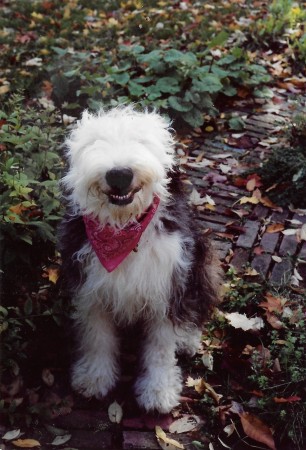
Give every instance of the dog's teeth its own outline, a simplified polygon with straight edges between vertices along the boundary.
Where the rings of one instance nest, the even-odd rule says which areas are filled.
[[[111,194],[111,197],[115,199],[122,200],[124,200],[130,198],[132,194],[132,192],[131,192],[126,195],[122,196]]]

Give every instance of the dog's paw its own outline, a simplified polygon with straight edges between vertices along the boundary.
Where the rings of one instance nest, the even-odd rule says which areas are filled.
[[[89,398],[94,397],[100,399],[106,396],[115,386],[118,378],[117,374],[113,371],[108,370],[108,368],[101,368],[100,366],[98,371],[96,367],[90,366],[85,363],[75,364],[72,374],[72,379],[71,383],[73,389],[81,394],[85,397]]]
[[[169,413],[173,408],[179,404],[181,389],[182,391],[182,383],[180,371],[179,367],[173,367],[167,371],[156,369],[138,379],[135,385],[135,392],[139,406],[148,412],[157,411],[163,414]]]

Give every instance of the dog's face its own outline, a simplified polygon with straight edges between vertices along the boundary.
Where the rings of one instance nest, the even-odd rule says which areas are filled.
[[[67,141],[68,155],[70,164],[69,171],[63,179],[63,183],[71,194],[71,199],[76,208],[84,214],[91,214],[99,219],[101,224],[108,223],[117,226],[122,226],[129,221],[134,219],[145,211],[152,202],[154,193],[162,199],[167,198],[167,173],[174,163],[174,143],[169,129],[169,125],[162,117],[155,113],[139,113],[128,107],[100,113],[94,116],[84,112],[82,119]]]

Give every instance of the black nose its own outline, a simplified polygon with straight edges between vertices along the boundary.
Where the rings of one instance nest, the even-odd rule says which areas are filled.
[[[130,168],[126,167],[117,167],[107,171],[105,178],[106,177],[107,184],[113,189],[122,192],[128,189],[132,181],[133,177],[133,172]]]

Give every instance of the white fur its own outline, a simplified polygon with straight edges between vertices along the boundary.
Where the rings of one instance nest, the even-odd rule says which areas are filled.
[[[80,357],[73,368],[72,385],[86,396],[105,396],[114,386],[119,376],[118,358],[119,352],[116,325],[132,324],[139,320],[145,321],[146,335],[142,360],[143,370],[134,386],[139,404],[147,410],[157,410],[165,414],[178,404],[182,383],[181,373],[176,364],[175,351],[184,349],[193,354],[200,342],[200,332],[196,329],[188,330],[174,326],[167,317],[172,290],[172,274],[177,273],[182,281],[182,291],[192,261],[185,257],[189,239],[182,236],[179,232],[169,233],[164,230],[160,218],[169,199],[167,173],[174,163],[174,145],[169,129],[169,124],[155,113],[137,113],[131,108],[122,108],[93,116],[86,113],[67,142],[70,169],[63,182],[70,193],[70,200],[75,212],[95,215],[103,226],[106,222],[118,228],[133,220],[147,209],[155,195],[159,195],[161,201],[157,212],[141,238],[137,253],[133,252],[112,272],[108,273],[100,263],[90,244],[85,244],[75,256],[82,264],[86,279],[74,296],[75,319],[80,331]],[[140,188],[130,205],[118,206],[111,204],[106,194],[107,188],[105,177],[106,172],[116,166],[130,167],[135,175],[132,183]]]

